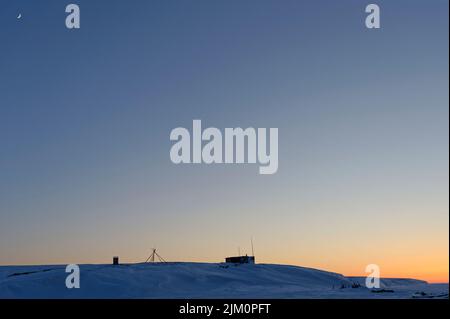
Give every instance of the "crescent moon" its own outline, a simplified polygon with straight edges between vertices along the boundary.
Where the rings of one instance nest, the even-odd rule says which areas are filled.
[[[19,19],[23,16],[19,13],[17,17],[17,19]]]

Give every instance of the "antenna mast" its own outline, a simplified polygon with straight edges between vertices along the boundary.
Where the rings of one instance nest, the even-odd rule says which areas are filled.
[[[157,253],[155,248],[152,249],[152,254],[149,256],[145,262],[146,263],[150,261],[151,262],[155,262],[155,257],[157,257],[158,258],[160,262],[167,262]]]
[[[251,236],[251,244],[252,252],[252,256],[254,256],[254,253],[253,240]]]

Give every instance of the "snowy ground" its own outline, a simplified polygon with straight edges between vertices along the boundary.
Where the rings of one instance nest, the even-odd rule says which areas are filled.
[[[357,277],[345,277],[339,274],[308,268],[285,265],[262,264],[250,265],[240,265],[217,263],[181,263],[160,263],[134,264],[114,266],[110,265],[81,265],[80,289],[67,289],[65,285],[65,266],[0,266],[0,298],[448,298],[448,284],[428,284],[422,281],[407,279],[383,279],[381,288],[376,293],[364,287],[365,278]],[[359,284],[363,287],[353,288]]]

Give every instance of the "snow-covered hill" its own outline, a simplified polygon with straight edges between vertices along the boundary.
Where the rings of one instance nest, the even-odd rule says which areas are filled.
[[[0,298],[381,298],[448,297],[448,285],[431,285],[422,281],[403,279],[387,279],[382,281],[382,287],[390,288],[374,292],[363,287],[355,288],[355,283],[360,283],[364,286],[364,278],[356,277],[348,277],[335,273],[297,266],[264,264],[246,264],[240,265],[217,263],[183,263],[157,263],[118,265],[80,265],[80,289],[68,289],[65,285],[67,274],[63,265],[49,266],[0,266]]]

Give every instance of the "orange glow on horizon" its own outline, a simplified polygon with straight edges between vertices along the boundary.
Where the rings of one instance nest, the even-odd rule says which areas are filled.
[[[448,284],[449,282],[449,274],[448,272],[446,273],[427,273],[417,274],[403,273],[405,274],[399,273],[391,273],[381,274],[382,279],[383,278],[407,278],[412,279],[423,280],[429,283],[444,283]],[[365,277],[368,275],[365,273],[360,273],[358,274],[343,274],[346,276],[354,276]]]

